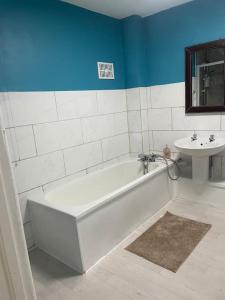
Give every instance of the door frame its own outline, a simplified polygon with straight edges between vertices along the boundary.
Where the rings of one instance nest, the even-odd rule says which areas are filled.
[[[8,284],[9,295],[9,299],[16,300],[37,300],[31,271],[31,269],[28,254],[20,211],[18,198],[13,174],[10,162],[9,163],[8,147],[4,128],[1,128],[1,119],[0,122],[0,258],[3,263],[5,277]]]

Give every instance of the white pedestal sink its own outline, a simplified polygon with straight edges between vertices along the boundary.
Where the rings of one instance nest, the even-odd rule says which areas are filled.
[[[181,153],[186,154],[192,156],[192,177],[194,182],[198,184],[202,184],[208,181],[209,173],[209,157],[218,153],[222,151],[225,147],[225,140],[222,138],[217,138],[211,142],[209,137],[198,137],[195,141],[190,137],[189,137],[175,141],[174,145]]]

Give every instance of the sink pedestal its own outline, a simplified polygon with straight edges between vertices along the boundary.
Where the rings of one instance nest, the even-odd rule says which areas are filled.
[[[203,184],[207,182],[209,177],[209,158],[208,156],[198,157],[192,156],[192,177],[193,181],[197,184]]]

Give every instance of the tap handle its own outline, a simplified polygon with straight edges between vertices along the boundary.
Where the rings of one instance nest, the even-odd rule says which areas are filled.
[[[210,142],[215,140],[215,135],[214,134],[210,134],[209,140]]]
[[[193,141],[197,140],[197,134],[198,133],[194,132],[192,137],[191,138],[192,142]]]

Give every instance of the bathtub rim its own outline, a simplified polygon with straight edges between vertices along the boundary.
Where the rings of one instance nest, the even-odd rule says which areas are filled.
[[[74,217],[76,221],[80,220],[84,218],[101,207],[109,204],[113,199],[117,199],[120,195],[124,194],[133,189],[137,187],[137,186],[154,177],[166,170],[166,164],[162,161],[156,161],[157,167],[148,173],[138,178],[119,188],[114,191],[103,196],[92,202],[91,204],[80,206],[80,211],[76,211],[77,207],[75,206],[67,206],[59,204],[54,204],[46,200],[45,196],[50,192],[55,190],[58,188],[53,188],[51,191],[45,192],[41,198],[35,199],[29,198],[28,201],[29,205],[32,205],[32,201],[33,202],[40,205],[45,206],[54,210],[59,211]],[[109,166],[80,177],[74,179],[69,182],[62,184],[62,186],[72,182],[78,181],[87,177],[91,177],[102,172],[107,169],[108,170],[116,166],[129,162],[137,162],[137,159],[127,159],[123,161],[118,163],[118,162]],[[174,164],[171,162],[169,162],[169,168]]]

